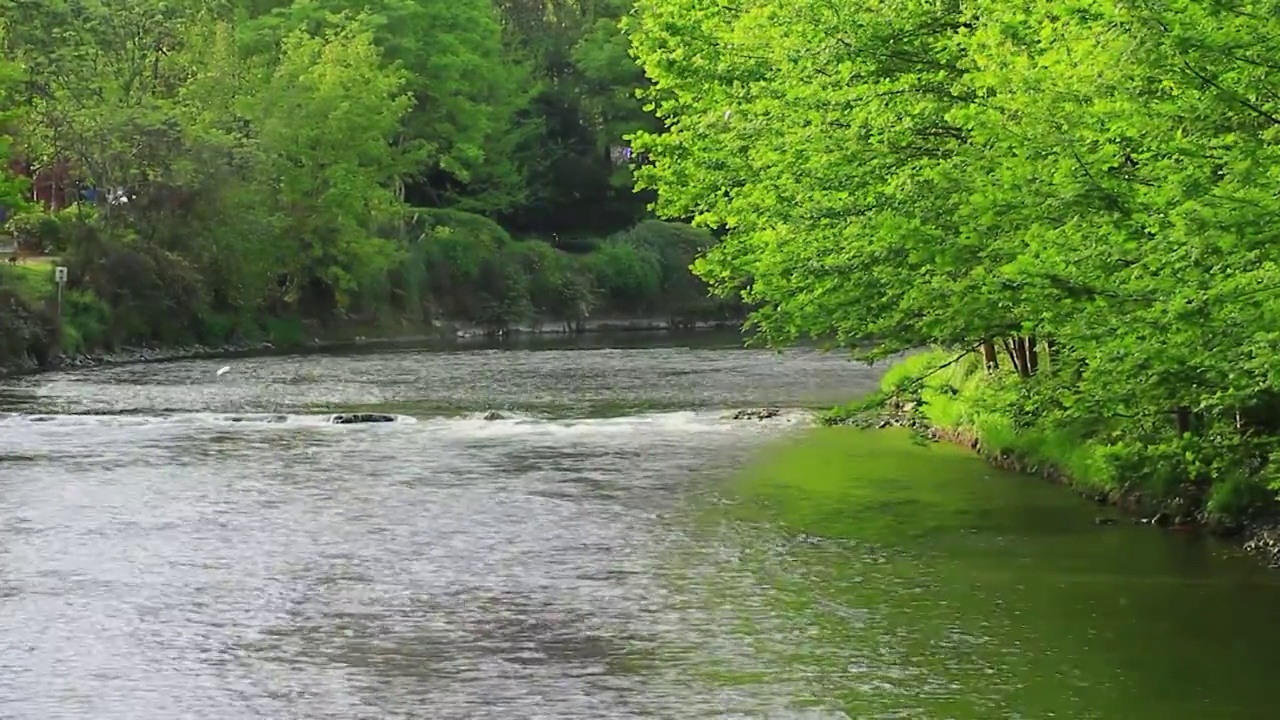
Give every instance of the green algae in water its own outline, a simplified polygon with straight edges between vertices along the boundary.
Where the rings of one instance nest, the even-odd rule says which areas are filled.
[[[718,490],[722,500],[706,509],[703,541],[723,559],[704,587],[706,610],[718,614],[721,639],[704,638],[702,682],[725,687],[763,684],[790,695],[792,706],[838,710],[851,717],[976,718],[1270,718],[1280,695],[1271,675],[1280,664],[1280,585],[1274,576],[1219,544],[1139,526],[1095,526],[1098,508],[1042,480],[998,471],[962,449],[944,445],[916,446],[905,433],[827,427],[771,447],[752,466]]]

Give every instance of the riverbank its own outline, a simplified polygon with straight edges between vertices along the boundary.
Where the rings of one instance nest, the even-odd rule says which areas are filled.
[[[819,419],[825,424],[872,428],[907,428],[921,441],[950,443],[968,448],[998,468],[1040,477],[1073,490],[1107,510],[1094,520],[1101,526],[1125,522],[1150,525],[1178,533],[1207,533],[1234,541],[1271,568],[1280,568],[1280,504],[1273,493],[1246,492],[1245,486],[1231,478],[1212,478],[1168,484],[1155,474],[1126,473],[1114,446],[1068,428],[1020,427],[996,397],[1008,379],[984,372],[981,359],[934,351],[907,357],[889,370],[882,379],[880,392],[861,402],[829,411]]]
[[[107,350],[145,347],[179,354],[238,352],[244,347],[306,347],[320,341],[407,335],[427,338],[667,329],[739,325],[747,311],[736,298],[715,298],[689,268],[700,250],[712,241],[709,235],[678,224],[648,221],[594,242],[577,254],[537,239],[515,240],[491,219],[459,212],[422,210],[417,218],[420,238],[404,246],[395,271],[376,281],[368,279],[340,297],[336,286],[313,282],[286,290],[265,290],[251,302],[229,303],[217,272],[198,272],[181,258],[151,248],[106,242],[92,225],[81,228],[92,237],[64,241],[71,250],[61,258],[0,267],[0,366],[20,370],[91,364]],[[68,267],[68,281],[59,301],[54,264]]]
[[[323,352],[362,348],[410,347],[438,343],[456,343],[506,337],[587,335],[609,333],[657,333],[717,331],[741,329],[741,323],[712,321],[687,322],[656,318],[603,318],[572,323],[545,322],[498,329],[467,323],[444,323],[435,328],[417,328],[409,332],[387,333],[385,328],[352,326],[336,331],[324,332],[306,342],[243,341],[211,346],[202,344],[153,347],[126,347],[113,352],[58,354],[41,364],[27,356],[23,362],[0,365],[0,379],[52,371],[88,369],[99,367],[204,358],[228,358],[299,352]]]

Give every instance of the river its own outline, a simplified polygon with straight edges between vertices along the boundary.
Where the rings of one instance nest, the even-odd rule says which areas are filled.
[[[701,335],[695,341],[635,336],[485,347],[169,362],[29,377],[0,383],[0,718],[217,718],[567,718],[1266,718],[1280,700],[1280,583],[1227,546],[1143,527],[1094,525],[1099,509],[1041,481],[998,472],[957,449],[917,446],[892,433],[807,430],[801,412],[758,423],[725,418],[733,407],[828,405],[874,388],[880,371],[817,352],[743,350],[732,337]],[[325,425],[326,412],[373,409],[404,416],[397,424]]]

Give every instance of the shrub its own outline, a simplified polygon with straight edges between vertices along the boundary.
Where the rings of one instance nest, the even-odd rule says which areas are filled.
[[[277,347],[299,347],[305,343],[307,335],[306,329],[300,318],[294,317],[267,317],[263,323],[267,339]]]
[[[28,304],[37,305],[53,295],[55,286],[52,266],[44,263],[24,263],[12,266],[0,265],[0,285],[8,288],[22,297]]]
[[[26,252],[40,254],[60,254],[65,252],[75,244],[80,236],[83,226],[90,224],[95,216],[92,208],[74,207],[51,213],[40,210],[36,210],[16,215],[5,222],[5,230],[16,239],[20,248]]]
[[[662,270],[660,257],[651,250],[627,241],[623,238],[612,238],[601,245],[597,251],[587,256],[587,264],[595,284],[601,291],[609,308],[616,311],[655,309],[662,284]]]
[[[212,345],[218,345],[232,341],[246,324],[244,320],[230,313],[209,311],[203,317],[203,326],[200,341]]]
[[[737,298],[712,297],[706,284],[692,272],[692,266],[696,259],[715,242],[710,232],[681,223],[647,220],[611,237],[609,241],[625,243],[657,256],[661,280],[653,303],[654,309],[667,312],[673,316],[691,319],[725,319],[744,316],[744,310]]]
[[[558,251],[545,243],[536,240],[516,243],[513,247],[512,254],[529,279],[528,292],[533,311],[541,316],[558,319],[576,321],[586,316],[594,306],[596,300],[594,286],[582,261],[578,258]]]
[[[45,254],[53,251],[59,242],[61,226],[53,216],[40,211],[18,214],[6,222],[5,229],[15,240],[19,249],[29,254]]]
[[[50,340],[55,334],[53,319],[48,312],[31,304],[21,295],[10,288],[0,284],[0,365],[30,360],[42,365],[49,360]]]
[[[72,289],[64,293],[62,312],[62,330],[61,343],[63,351],[68,353],[85,352],[102,348],[110,343],[111,308],[90,290],[84,289]]]
[[[192,343],[199,337],[203,326],[202,319],[207,303],[201,278],[194,267],[182,257],[153,246],[128,242],[108,242],[99,237],[93,241],[79,244],[65,260],[69,270],[71,288],[89,290],[112,308],[108,334],[111,343],[117,345],[137,342]]]
[[[495,302],[492,289],[485,289],[485,281],[503,284],[504,274],[496,269],[503,248],[512,242],[503,229],[486,218],[456,211],[434,210],[421,212],[415,219],[415,227],[420,229],[407,254],[407,262],[417,264],[424,272],[415,269],[401,274],[425,282],[425,287],[415,288],[415,295],[420,298],[430,298],[435,306],[449,317],[478,321],[494,315],[501,302]]]
[[[688,269],[693,260],[713,240],[709,234],[678,223],[647,221],[603,240],[577,239],[563,247],[544,240],[514,240],[500,225],[485,217],[457,210],[415,209],[407,220],[409,239],[401,262],[382,283],[361,283],[367,288],[359,306],[367,310],[388,305],[413,318],[440,316],[503,327],[536,317],[577,322],[601,304],[614,313],[665,312],[674,317],[742,317],[738,304],[710,298],[703,283]],[[564,251],[569,246],[585,254]]]

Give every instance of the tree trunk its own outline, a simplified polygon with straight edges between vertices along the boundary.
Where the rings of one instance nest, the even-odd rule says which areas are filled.
[[[1028,371],[1028,375],[1033,375],[1038,371],[1039,361],[1037,346],[1037,341],[1035,335],[1030,335],[1025,339],[1026,363]]]
[[[1024,336],[1015,336],[1009,340],[1005,341],[1006,349],[1019,376],[1023,378],[1028,378],[1035,372],[1035,355],[1034,350],[1031,346],[1031,339]]]
[[[1018,360],[1013,347],[1008,338],[1002,338],[1001,343],[1011,364],[1015,371],[1018,371]]]
[[[1192,431],[1192,413],[1187,407],[1178,407],[1173,410],[1176,429],[1179,435],[1184,435]]]
[[[992,373],[998,370],[998,355],[993,341],[989,339],[983,339],[981,346],[985,367],[988,373]]]

